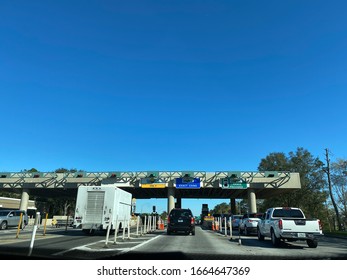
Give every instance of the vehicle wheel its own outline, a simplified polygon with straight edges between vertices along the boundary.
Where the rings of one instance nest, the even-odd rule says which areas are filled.
[[[273,246],[278,247],[280,244],[280,238],[277,238],[275,235],[274,231],[272,229],[271,231],[271,239]]]
[[[167,235],[170,235],[171,233],[171,231],[169,230],[167,230]]]
[[[2,230],[5,230],[7,227],[7,222],[5,221],[3,221],[0,226],[1,231]]]
[[[311,248],[316,248],[318,245],[318,241],[315,239],[312,240],[310,239],[307,240],[307,245]]]
[[[190,233],[193,235],[195,235],[195,230],[194,230]]]
[[[264,235],[262,235],[259,228],[257,228],[257,232],[258,238],[259,241],[263,241],[264,239]]]

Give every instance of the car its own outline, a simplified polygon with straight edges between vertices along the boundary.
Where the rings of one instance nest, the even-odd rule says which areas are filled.
[[[263,213],[247,213],[246,215],[245,213],[239,223],[239,232],[240,234],[243,233],[246,235],[253,234],[257,234],[257,227],[258,223],[262,217],[263,215]]]
[[[24,228],[28,223],[28,216],[25,210],[0,210],[0,229],[3,230],[8,228],[9,227],[17,227],[19,223],[20,219],[20,215],[22,214],[22,223],[21,228]]]
[[[232,228],[234,229],[238,229],[239,227],[240,220],[242,219],[243,215],[232,215],[231,218],[232,224]]]
[[[172,233],[183,232],[187,234],[195,235],[195,219],[193,215],[191,210],[189,209],[173,208],[170,212],[168,216],[167,231],[167,235],[169,235]]]

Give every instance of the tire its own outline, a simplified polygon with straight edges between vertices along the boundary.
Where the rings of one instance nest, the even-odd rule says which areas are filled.
[[[167,235],[171,235],[171,231],[169,230],[167,230]]]
[[[7,229],[7,222],[5,221],[3,221],[0,226],[0,229],[3,230]]]
[[[274,230],[271,230],[271,240],[274,247],[278,247],[280,244],[280,238],[277,238],[275,235]]]
[[[317,239],[308,239],[307,241],[307,245],[311,248],[317,248],[318,244],[318,243]]]
[[[194,237],[195,234],[195,231],[194,229],[191,233]]]
[[[259,227],[257,229],[258,240],[260,241],[264,241],[264,235],[261,234]]]

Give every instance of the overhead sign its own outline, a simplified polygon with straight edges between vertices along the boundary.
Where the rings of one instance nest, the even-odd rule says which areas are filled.
[[[234,189],[244,189],[248,188],[248,184],[246,183],[233,183],[229,185],[229,188]]]
[[[166,187],[166,183],[157,183],[153,184],[141,184],[141,188],[164,188]]]
[[[238,182],[236,181],[232,178],[225,178],[220,180],[220,187],[224,189],[245,189],[249,187],[249,184],[248,184],[244,182]]]
[[[191,178],[191,181],[186,182],[185,179],[186,178],[176,178],[176,188],[187,189],[199,189],[201,187],[200,182],[200,178]]]

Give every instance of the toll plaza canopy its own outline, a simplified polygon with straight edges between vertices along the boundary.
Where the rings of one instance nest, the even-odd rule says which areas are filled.
[[[66,194],[70,196],[76,194],[78,186],[87,185],[115,184],[119,187],[132,193],[134,198],[167,198],[169,192],[176,197],[187,198],[249,198],[250,191],[260,199],[268,197],[301,188],[299,173],[294,173],[282,171],[266,171],[262,172],[256,171],[228,171],[212,172],[190,171],[142,171],[136,172],[118,171],[110,172],[81,172],[65,173],[43,172],[0,172],[0,189],[11,191],[18,191],[25,189],[31,194],[40,195],[62,195]]]

